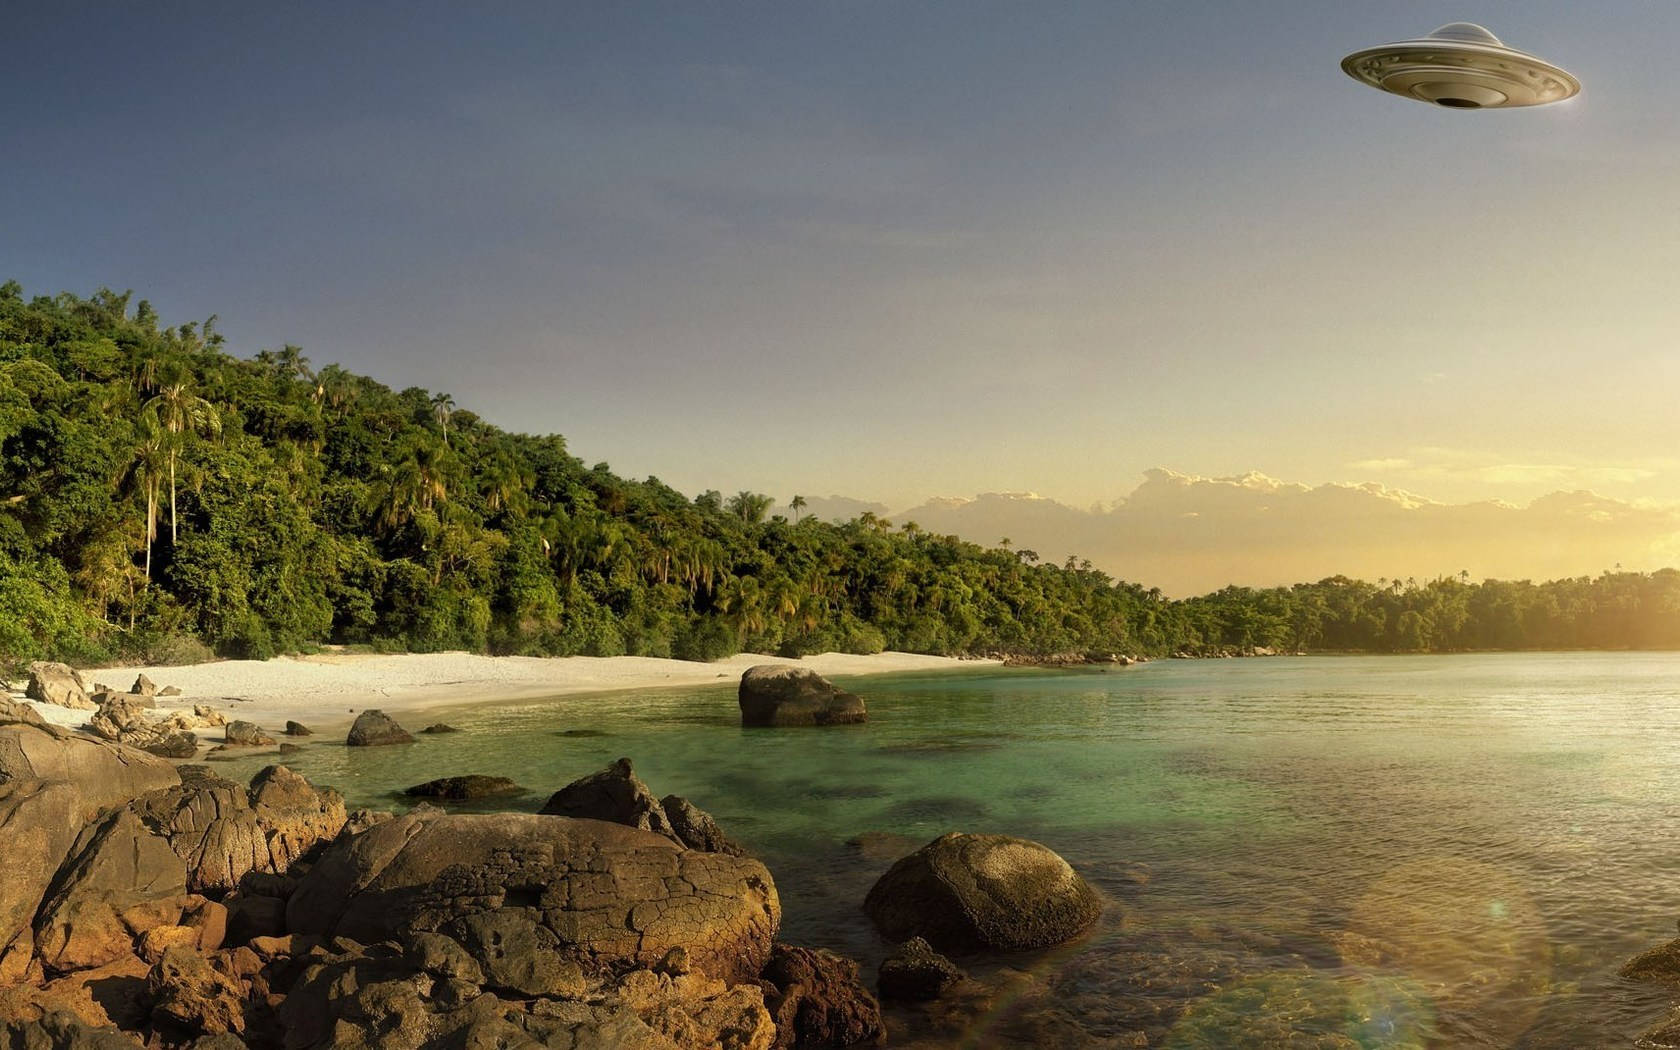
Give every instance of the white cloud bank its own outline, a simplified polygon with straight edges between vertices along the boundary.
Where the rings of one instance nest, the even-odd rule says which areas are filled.
[[[1209,479],[1155,468],[1131,494],[1111,505],[1082,510],[1028,493],[987,493],[971,499],[935,499],[889,517],[896,523],[909,522],[992,546],[1004,537],[1052,562],[1075,553],[1113,575],[1184,596],[1234,584],[1264,586],[1315,580],[1338,573],[1374,580],[1380,577],[1427,579],[1468,570],[1473,578],[1549,578],[1593,574],[1620,565],[1629,571],[1654,569],[1680,562],[1680,505],[1645,504],[1606,498],[1585,490],[1556,492],[1520,506],[1500,501],[1446,504],[1377,483],[1307,486],[1255,474]]]

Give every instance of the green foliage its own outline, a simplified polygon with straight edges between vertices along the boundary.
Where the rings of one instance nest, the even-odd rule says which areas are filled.
[[[751,491],[684,496],[654,478],[633,482],[571,456],[562,438],[503,433],[443,394],[390,388],[332,365],[316,372],[297,346],[263,351],[246,361],[225,353],[213,320],[164,329],[148,304],[109,291],[26,300],[19,285],[0,285],[0,661],[12,667],[43,656],[89,663],[120,655],[177,663],[218,655],[264,657],[332,642],[388,651],[461,649],[534,655],[649,655],[708,661],[740,652],[1108,653],[1210,653],[1257,648],[1392,651],[1543,647],[1680,647],[1680,572],[1619,573],[1539,584],[1445,579],[1372,584],[1339,577],[1291,588],[1226,590],[1181,602],[1109,577],[1076,559],[1045,566],[1033,551],[989,548],[867,515],[839,525],[813,519],[800,496],[789,502],[796,521],[767,516],[771,498]]]

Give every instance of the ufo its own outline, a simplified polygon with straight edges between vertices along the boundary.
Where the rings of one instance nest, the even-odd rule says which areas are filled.
[[[1580,91],[1580,81],[1564,70],[1527,53],[1505,46],[1494,34],[1478,24],[1456,22],[1442,26],[1423,38],[1387,44],[1354,52],[1342,60],[1342,69],[1358,81],[1400,96],[1443,107],[1461,109],[1508,108],[1548,104],[1571,98]]]

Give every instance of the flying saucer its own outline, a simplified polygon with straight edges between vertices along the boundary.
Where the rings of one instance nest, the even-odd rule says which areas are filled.
[[[1342,60],[1342,70],[1359,81],[1388,92],[1438,106],[1465,109],[1500,108],[1540,105],[1566,100],[1580,91],[1579,81],[1563,69],[1505,45],[1487,29],[1471,23],[1457,22],[1443,26],[1423,38],[1391,43],[1354,52]]]

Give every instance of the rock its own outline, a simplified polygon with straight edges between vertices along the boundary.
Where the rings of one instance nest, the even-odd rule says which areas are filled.
[[[551,929],[519,908],[464,915],[444,927],[482,969],[484,983],[497,992],[522,997],[576,997],[582,994],[586,983],[580,962],[560,954],[561,940]]]
[[[224,904],[201,897],[190,897],[180,920],[181,925],[195,930],[198,936],[195,946],[201,951],[208,952],[221,948],[226,938],[228,912]]]
[[[646,970],[636,970],[624,975],[608,992],[603,1009],[590,1020],[601,1035],[594,1043],[581,1039],[573,1045],[580,1047],[638,1046],[666,1048],[672,1046],[685,1050],[767,1050],[776,1044],[777,1031],[765,1008],[760,987],[744,984],[731,987],[700,972],[675,977]],[[640,1024],[627,1024],[632,1018]]]
[[[157,925],[177,925],[186,893],[186,866],[161,835],[152,833],[132,808],[121,808],[84,829],[37,914],[33,926],[37,956],[48,971],[59,973],[102,966],[131,953],[138,937]]]
[[[142,750],[159,757],[170,759],[188,759],[196,756],[198,749],[198,740],[194,733],[182,731],[169,731],[153,742],[142,746]]]
[[[288,720],[285,725],[284,730],[285,735],[296,737],[309,736],[313,735],[313,731],[303,724],[293,720]]]
[[[25,694],[27,698],[50,704],[77,709],[93,709],[95,705],[89,699],[84,681],[79,674],[66,664],[43,661],[36,661],[28,665],[29,676]]]
[[[966,974],[947,958],[939,954],[921,937],[913,937],[897,948],[883,961],[879,969],[877,987],[881,998],[908,1001],[926,1001],[937,999],[952,986],[965,978]]]
[[[283,937],[287,932],[286,917],[287,905],[284,899],[257,896],[251,897],[231,897],[227,902],[227,922],[226,943],[230,945],[243,945],[270,938]]]
[[[34,950],[32,921],[64,857],[75,842],[82,827],[82,799],[72,783],[28,779],[0,783],[0,835],[5,840],[6,858],[5,877],[0,879],[0,985],[13,983],[24,978]]]
[[[37,779],[73,782],[82,801],[81,818],[84,824],[102,810],[158,788],[179,783],[179,776],[171,763],[138,750],[51,725],[20,721],[0,724],[0,781]]]
[[[1006,835],[946,834],[894,864],[869,891],[863,906],[883,935],[896,941],[919,935],[939,949],[949,951],[995,950],[1021,951],[1045,948],[1066,942],[1093,927],[1103,908],[1094,890],[1061,857],[1040,844]]]
[[[844,1047],[867,1043],[878,1044],[885,1042],[886,1032],[877,1001],[859,981],[856,962],[828,951],[776,944],[762,974],[767,1008],[776,1025],[776,1047]]]
[[[211,967],[204,957],[188,947],[172,947],[165,951],[148,976],[148,988],[154,1000],[152,1018],[161,1026],[193,1034],[215,1034],[244,1031],[246,1023],[242,991],[234,980]]]
[[[157,695],[164,697],[172,697],[182,695],[182,690],[178,687],[171,685],[159,688]]]
[[[710,815],[682,796],[668,795],[659,802],[670,824],[674,837],[689,848],[709,852],[717,852],[735,856],[745,856],[745,849],[725,836],[716,822]]]
[[[1618,972],[1622,978],[1633,980],[1680,984],[1680,938],[1644,951],[1627,962]]]
[[[393,720],[376,709],[368,709],[359,714],[349,732],[346,742],[348,746],[377,746],[410,743],[414,739]]]
[[[0,1045],[10,1050],[140,1050],[142,1043],[113,1027],[91,1026],[68,1012],[59,1011],[46,1014],[38,1019],[27,1021],[7,1021],[0,1024]]]
[[[738,699],[743,726],[798,726],[860,723],[867,720],[866,708],[861,698],[838,688],[810,669],[782,665],[757,665],[747,669],[740,680]]]
[[[510,778],[472,774],[441,778],[407,788],[404,793],[410,797],[460,801],[518,793],[523,790]]]
[[[1680,1009],[1675,1009],[1662,1021],[1642,1032],[1632,1044],[1635,1050],[1675,1050],[1680,1047]]]
[[[636,776],[629,758],[620,758],[605,769],[575,781],[553,794],[539,812],[543,814],[607,821],[656,833],[674,841],[679,841],[663,808],[645,783]]]
[[[15,700],[8,696],[0,695],[0,724],[19,723],[41,726],[48,724],[33,705]]]
[[[242,720],[234,720],[227,724],[224,731],[225,744],[230,747],[271,746],[277,742],[254,723]]]
[[[755,860],[684,849],[660,835],[604,822],[527,814],[453,814],[422,807],[334,844],[301,879],[287,906],[287,926],[291,933],[344,936],[372,944],[412,931],[468,935],[466,921],[488,912],[532,928],[530,944],[577,964],[586,976],[658,963],[674,946],[684,948],[695,969],[732,983],[753,980],[766,959],[781,915],[770,873]]]
[[[443,723],[435,723],[420,730],[424,734],[434,735],[461,732],[459,728]]]
[[[483,969],[470,952],[453,938],[433,933],[417,933],[410,936],[405,948],[405,959],[414,969],[432,974],[437,977],[461,981],[474,985],[481,985],[486,981]]]
[[[145,674],[140,673],[130,688],[129,692],[145,697],[155,697],[158,693],[158,687]]]
[[[160,925],[146,931],[139,939],[136,949],[141,958],[153,964],[157,963],[170,948],[183,948],[196,951],[198,946],[199,934],[197,930],[183,925]]]

